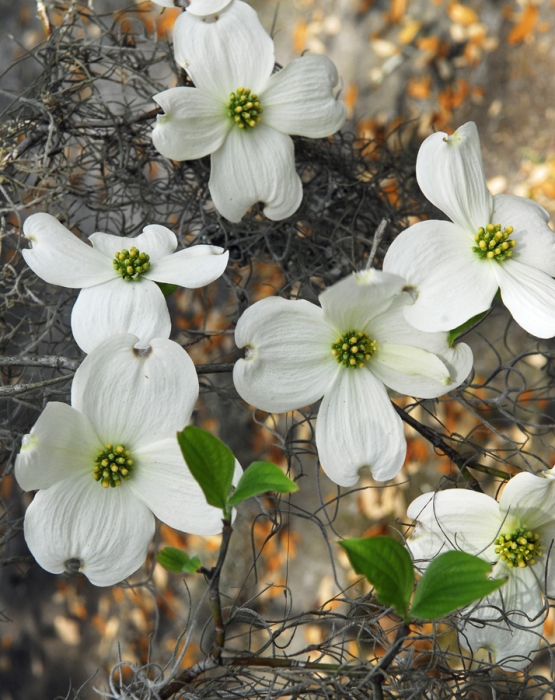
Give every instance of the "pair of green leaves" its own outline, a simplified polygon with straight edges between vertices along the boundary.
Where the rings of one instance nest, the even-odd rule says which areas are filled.
[[[423,620],[436,620],[493,592],[505,583],[505,579],[488,580],[491,567],[485,560],[460,551],[448,551],[436,557],[429,565],[419,582],[409,611],[409,602],[413,589],[415,577],[414,567],[410,555],[404,547],[390,537],[377,536],[363,539],[346,539],[339,543],[345,551],[355,572],[364,576],[374,586],[376,598],[385,605],[390,606],[407,622],[414,619]]]
[[[270,491],[281,493],[291,493],[298,490],[298,485],[290,479],[273,463],[258,461],[252,463],[243,473],[234,491],[230,492],[235,470],[235,458],[230,449],[217,438],[208,432],[193,426],[189,426],[177,435],[178,443],[191,473],[201,488],[209,505],[221,509],[225,520],[230,520],[232,508],[249,498]],[[177,573],[193,573],[201,567],[201,563],[197,556],[191,558],[184,552],[176,548],[166,547],[156,557],[164,568]]]
[[[210,433],[194,426],[189,426],[176,436],[182,453],[191,473],[201,488],[209,504],[223,510],[226,518],[230,516],[231,508],[251,497],[270,491],[281,493],[290,493],[298,490],[298,485],[290,479],[273,463],[258,461],[254,462],[245,470],[232,494],[230,494],[235,467],[235,457],[226,445]]]

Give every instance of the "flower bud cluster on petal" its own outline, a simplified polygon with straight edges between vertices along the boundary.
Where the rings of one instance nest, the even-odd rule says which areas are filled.
[[[406,444],[401,421],[392,406],[385,387],[416,397],[431,398],[444,394],[464,381],[472,367],[472,353],[464,343],[449,349],[446,333],[425,334],[410,326],[404,319],[403,311],[410,298],[403,290],[406,282],[398,276],[374,270],[348,276],[319,295],[320,306],[301,300],[288,300],[272,297],[256,302],[239,319],[235,333],[236,345],[247,350],[245,357],[236,363],[233,375],[235,386],[242,398],[257,408],[270,412],[293,411],[323,398],[316,425],[316,440],[320,461],[326,474],[338,485],[351,486],[357,482],[359,468],[366,466],[370,468],[375,479],[383,481],[393,478],[401,468],[406,454]]]

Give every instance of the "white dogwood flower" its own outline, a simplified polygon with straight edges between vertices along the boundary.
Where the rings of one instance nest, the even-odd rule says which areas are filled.
[[[97,347],[84,361],[75,374],[72,386],[71,406],[57,402],[49,403],[24,441],[14,469],[17,481],[24,490],[39,490],[26,512],[24,526],[25,539],[36,561],[49,572],[60,573],[67,569],[78,568],[96,585],[109,586],[129,576],[143,563],[155,528],[154,515],[170,526],[189,533],[207,535],[219,533],[222,528],[222,511],[207,504],[201,489],[188,470],[176,439],[176,433],[188,425],[199,391],[197,375],[191,359],[179,345],[167,339],[154,339],[146,350],[136,351],[137,336],[125,334],[114,336]],[[241,469],[236,465],[235,484]]]
[[[316,426],[316,442],[323,470],[334,482],[343,486],[352,486],[357,482],[359,468],[369,466],[376,480],[388,480],[398,473],[405,459],[406,445],[402,422],[393,408],[384,385],[406,395],[427,398],[439,397],[463,382],[472,367],[472,352],[464,343],[448,348],[446,333],[428,334],[417,331],[404,320],[403,309],[409,296],[403,292],[404,279],[372,269],[346,278],[327,289],[319,297],[321,307],[307,301],[270,297],[257,302],[240,317],[235,332],[236,345],[247,348],[246,357],[235,364],[233,377],[237,392],[251,405],[269,412],[286,412],[308,405],[323,397]]]
[[[510,195],[491,195],[487,188],[480,151],[480,143],[476,125],[470,121],[450,136],[440,131],[425,139],[419,151],[416,168],[418,182],[425,196],[448,216],[453,222],[430,220],[419,222],[401,233],[390,246],[384,261],[384,270],[403,276],[414,289],[416,301],[405,309],[405,317],[415,327],[425,331],[451,330],[489,308],[499,287],[505,305],[520,326],[537,337],[548,338],[555,335],[555,242],[555,235],[548,226],[549,214],[539,205],[531,200]]]
[[[275,63],[273,42],[260,23],[256,12],[244,2],[235,0],[209,22],[186,11],[177,19],[174,29],[174,48],[177,63],[187,71],[196,87],[176,87],[155,95],[154,99],[165,112],[158,117],[152,136],[154,145],[164,156],[176,160],[192,160],[211,154],[211,172],[209,188],[216,209],[230,221],[238,222],[250,207],[258,201],[264,202],[266,216],[274,221],[286,218],[296,211],[302,199],[302,184],[295,168],[293,134],[315,138],[329,136],[342,126],[346,117],[346,106],[334,98],[331,90],[339,83],[336,68],[325,56],[304,56],[294,60],[282,70],[272,75]]]
[[[212,15],[219,12],[231,3],[234,0],[152,0],[157,4],[162,6],[171,8],[175,7],[186,8],[186,11],[200,17],[204,17]]]
[[[146,347],[152,338],[168,338],[171,330],[171,322],[164,295],[156,282],[192,288],[202,287],[219,278],[226,268],[229,254],[219,247],[207,245],[196,245],[177,252],[177,237],[166,227],[158,225],[147,225],[139,236],[131,238],[96,232],[89,237],[92,247],[80,240],[48,213],[37,213],[27,218],[23,227],[24,235],[30,240],[32,247],[21,252],[31,269],[46,282],[70,288],[82,288],[71,314],[71,327],[76,342],[84,352],[89,353],[102,341],[117,333],[133,333],[139,337],[139,347]]]
[[[458,549],[477,556],[493,564],[492,578],[508,578],[507,583],[491,595],[466,610],[466,619],[459,636],[462,646],[474,652],[482,647],[493,653],[498,663],[510,670],[520,669],[530,664],[530,654],[540,646],[545,607],[544,594],[553,595],[555,591],[555,579],[553,543],[555,539],[555,479],[521,472],[509,481],[502,492],[499,502],[484,494],[462,489],[451,489],[418,497],[408,508],[408,517],[416,521],[415,531],[407,543],[417,565],[424,568],[428,562],[443,551]]]

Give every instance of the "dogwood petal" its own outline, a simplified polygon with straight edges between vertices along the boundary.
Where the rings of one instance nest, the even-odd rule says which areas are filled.
[[[414,304],[404,307],[404,315],[408,322],[418,329],[427,332],[448,331],[456,328],[467,320],[489,308],[499,286],[492,267],[499,264],[494,261],[482,260],[472,250],[474,240],[458,227],[448,222],[431,220],[419,222],[401,233],[392,243],[384,259],[384,270],[398,275],[404,278],[417,296]]]
[[[416,560],[431,560],[441,551],[458,549],[488,560],[496,560],[493,543],[500,532],[503,521],[500,515],[498,503],[492,498],[484,494],[462,489],[449,489],[444,491],[423,494],[414,500],[407,509],[408,518],[416,521],[414,533],[406,543]]]
[[[73,559],[80,560],[79,570],[87,576],[92,583],[98,586],[109,586],[121,581],[140,567],[146,557],[148,545],[154,534],[154,518],[152,514],[124,483],[121,487],[105,489],[93,479],[92,473],[63,480],[49,488],[38,492],[26,512],[24,526],[24,534],[29,549],[41,567],[52,573],[61,573],[66,570],[66,561]]]
[[[388,274],[378,270],[371,269],[360,273],[353,274],[334,284],[319,295],[319,301],[323,309],[325,321],[339,334],[353,330],[365,332],[375,317],[387,311],[393,302],[396,296],[400,295],[405,284],[405,280],[396,275]]]
[[[509,572],[507,582],[497,591],[484,599],[467,614],[469,618],[462,628],[458,638],[462,646],[475,653],[480,648],[484,648],[492,652],[498,664],[507,670],[515,671],[523,669],[531,663],[531,656],[541,645],[543,624],[545,619],[543,598],[530,567]]]
[[[306,55],[294,60],[281,70],[270,77],[268,84],[261,97],[261,103],[264,109],[263,118],[265,124],[277,130],[287,134],[318,138],[329,136],[342,127],[346,118],[346,106],[332,95],[332,91],[339,81],[336,67],[330,59],[322,55]]]
[[[93,233],[89,238],[93,247],[112,259],[116,253],[124,249],[128,249],[133,246],[148,254],[151,262],[156,261],[172,254],[177,249],[177,239],[174,233],[170,230],[163,226],[154,224],[146,226],[141,234],[134,238],[118,236],[99,232]]]
[[[195,15],[201,17],[207,16],[219,12],[229,5],[232,0],[191,0],[191,1],[187,8],[187,12]]]
[[[230,93],[236,91],[238,87],[250,88],[252,93],[260,94],[265,87],[274,67],[275,62],[273,41],[261,25],[256,11],[245,2],[235,1],[226,7],[217,15],[210,18],[198,17],[188,11],[179,16],[174,26],[173,37],[176,62],[188,72],[196,87],[225,103],[229,99]]]
[[[184,87],[176,87],[154,95],[153,99],[164,110],[164,114],[158,115],[152,134],[153,145],[163,156],[177,161],[198,159],[212,153],[221,147],[234,122],[226,116],[225,99],[230,96],[223,94],[218,100],[196,88]],[[180,16],[185,17],[187,12]]]
[[[165,258],[171,255],[176,251],[178,242],[175,234],[171,230],[164,226],[155,224],[144,226],[143,232],[133,239],[135,245],[141,252],[144,251],[149,254],[151,262],[156,262]]]
[[[525,472],[521,472],[507,482],[499,500],[499,509],[503,517],[506,513],[522,522],[523,526],[534,531],[541,526],[555,523],[555,480]]]
[[[514,230],[510,237],[518,242],[513,251],[512,259],[521,263],[541,270],[551,276],[555,276],[555,234],[547,224],[550,217],[548,212],[537,203],[529,199],[510,195],[496,195],[493,200],[494,204],[494,211],[492,215],[492,222],[502,223],[502,227],[512,226]]]
[[[211,283],[220,277],[227,267],[229,252],[218,246],[204,245],[195,245],[154,262],[149,270],[143,276],[148,279],[190,288],[199,288]]]
[[[402,345],[410,345],[421,348],[435,354],[444,353],[448,348],[448,335],[445,331],[432,333],[420,331],[406,321],[404,311],[406,306],[412,304],[413,300],[406,291],[394,298],[389,308],[374,317],[369,327],[372,337],[376,339],[378,343],[392,343]]]
[[[378,379],[387,386],[402,394],[423,398],[434,398],[447,393],[447,387],[453,383],[447,367],[438,356],[425,350],[407,345],[399,345],[391,343],[381,343],[378,347],[369,364],[369,368]]]
[[[211,172],[209,187],[214,204],[219,213],[232,222],[239,222],[248,209],[260,200],[265,204],[264,213],[270,220],[280,220],[286,218],[295,212],[300,205],[303,193],[301,181],[295,169],[294,146],[290,137],[261,123],[248,131],[233,127],[222,147],[211,155]]]
[[[420,149],[417,157],[416,172],[418,183],[427,199],[447,215],[453,222],[474,235],[480,227],[484,227],[489,223],[493,205],[492,197],[487,188],[482,161],[478,131],[474,122],[469,122],[459,128],[450,136],[443,132],[434,133],[425,140]]]
[[[198,379],[193,363],[183,348],[172,341],[159,338],[152,340],[147,351],[135,351],[137,337],[129,334],[124,334],[111,337],[100,345],[83,362],[76,372],[72,386],[72,406],[87,415],[103,443],[123,444],[132,451],[172,435],[184,428],[189,422],[199,391]]]
[[[49,402],[29,434],[24,437],[21,450],[16,459],[15,466],[15,475],[19,484],[25,491],[48,488],[61,480],[83,472],[91,475],[95,457],[103,447],[91,423],[87,417],[68,405],[57,402]]]
[[[544,272],[511,259],[500,264],[496,264],[494,269],[501,292],[503,302],[515,320],[525,330],[538,338],[550,338],[555,336],[555,281]]]
[[[32,248],[22,250],[22,254],[29,267],[40,277],[49,283],[71,288],[85,288],[105,282],[114,278],[117,274],[106,258],[78,238],[52,216],[45,213],[38,213],[26,218],[23,227],[24,235],[32,242]]]
[[[142,348],[146,346],[152,338],[168,338],[171,331],[171,321],[164,296],[159,287],[153,282],[142,278],[136,281],[126,282],[119,277],[106,283],[81,291],[72,310],[71,319],[72,332],[76,342],[84,352],[89,353],[105,340],[118,333],[132,333],[138,336]]]
[[[191,474],[185,462],[175,436],[144,446],[133,453],[136,458],[136,468],[131,479],[127,482],[137,497],[143,501],[161,521],[172,527],[188,533],[207,536],[220,533],[222,529],[222,510],[209,505],[200,487]],[[233,484],[236,485],[243,471],[237,461]]]
[[[135,244],[130,238],[101,232],[95,232],[88,237],[89,242],[92,244],[93,249],[99,252],[104,256],[108,257],[112,261],[116,253]]]
[[[248,347],[246,357],[237,361],[234,367],[233,380],[237,391],[244,400],[256,407],[269,412],[285,412],[311,404],[323,396],[339,369],[338,364],[332,354],[331,346],[335,339],[334,333],[324,324],[322,310],[316,305],[304,300],[286,300],[279,297],[269,297],[255,303],[244,312],[238,321],[235,333],[235,341],[238,347]]]
[[[375,480],[386,481],[394,477],[400,470],[405,459],[406,445],[402,422],[395,412],[383,385],[366,368],[356,369],[341,369],[325,395],[319,410],[316,428],[316,442],[322,468],[330,479],[341,486],[353,486],[359,479],[358,471],[363,466],[369,467]]]
[[[410,378],[413,393],[408,395],[430,398],[443,394],[460,385],[467,377],[472,369],[473,361],[473,355],[469,346],[460,342],[450,349],[445,332],[427,333],[417,330],[406,321],[404,314],[404,308],[411,298],[406,292],[400,296],[396,297],[388,310],[374,318],[368,328],[369,335],[378,342],[378,351],[373,359],[379,364],[380,355],[379,351],[383,344],[392,343],[400,345],[409,345],[435,354],[444,364],[452,381],[445,385],[432,385],[428,379],[421,387],[415,383],[417,379],[415,375]],[[384,368],[375,369],[372,365],[372,370],[386,385],[395,390],[400,391],[394,384],[388,382],[395,380],[380,373]],[[427,396],[420,392],[433,391],[433,395]]]

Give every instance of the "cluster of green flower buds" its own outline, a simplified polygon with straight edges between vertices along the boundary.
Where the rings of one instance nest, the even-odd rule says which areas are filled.
[[[253,128],[261,119],[261,114],[263,110],[256,94],[252,94],[249,88],[239,87],[236,91],[231,93],[229,102],[226,104],[227,114],[237,125],[240,129]]]
[[[544,548],[540,543],[540,538],[538,534],[521,527],[516,529],[513,533],[505,534],[500,535],[493,544],[497,545],[495,552],[500,555],[500,560],[507,563],[509,567],[518,567],[523,568],[536,563],[535,557],[541,556]]]
[[[111,444],[106,444],[104,450],[99,453],[94,462],[93,475],[94,479],[99,482],[105,488],[119,486],[123,480],[129,480],[133,469],[134,461],[131,457],[130,451],[120,444],[115,447]]]
[[[474,238],[477,245],[472,248],[482,259],[494,259],[500,262],[512,256],[512,250],[516,244],[516,240],[507,240],[509,236],[513,233],[514,228],[509,226],[502,230],[501,224],[489,224],[485,227],[480,227],[477,234]]]
[[[127,281],[137,280],[141,274],[147,271],[150,267],[150,258],[148,254],[142,253],[135,247],[131,247],[129,251],[125,249],[115,254],[113,265],[115,270]]]
[[[377,342],[369,338],[368,334],[358,331],[347,331],[332,344],[332,354],[340,364],[347,368],[359,368],[364,366],[365,361],[369,360],[377,348]]]

